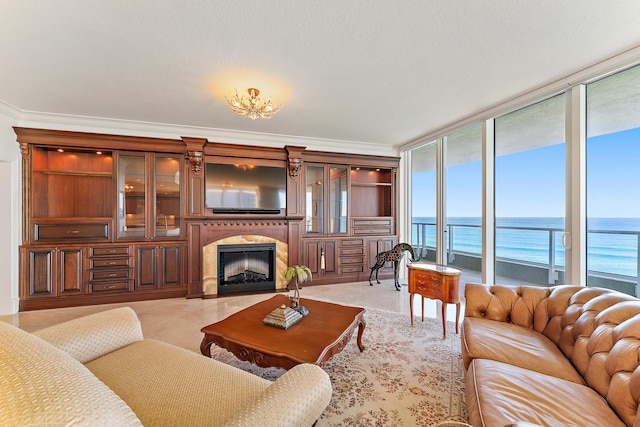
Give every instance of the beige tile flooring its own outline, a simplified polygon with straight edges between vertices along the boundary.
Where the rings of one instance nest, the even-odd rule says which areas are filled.
[[[228,296],[211,299],[188,299],[182,298],[136,302],[22,312],[14,315],[0,316],[0,321],[11,323],[27,331],[31,331],[67,320],[116,307],[129,306],[135,310],[141,321],[144,337],[164,341],[197,352],[202,338],[201,328],[224,318],[248,306],[271,297],[272,294],[262,293],[242,296]],[[396,291],[391,280],[383,280],[380,285],[369,286],[368,282],[359,282],[331,285],[308,285],[301,289],[301,296],[344,304],[383,309],[407,314],[407,322],[410,322],[409,314],[409,297],[407,287],[403,285],[401,291]],[[425,317],[441,319],[441,302],[425,299]],[[420,298],[415,296],[414,309],[416,326],[419,327],[420,311]],[[446,313],[447,320],[455,320],[455,305],[448,305]],[[407,284],[405,279],[399,282]]]

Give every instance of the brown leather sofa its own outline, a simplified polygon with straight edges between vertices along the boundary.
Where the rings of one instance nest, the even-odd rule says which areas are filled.
[[[466,305],[461,335],[469,419],[473,426],[608,426],[640,426],[639,408],[640,392],[640,300],[612,290],[574,286],[557,286],[548,288],[523,286],[496,286],[467,284],[465,289]]]

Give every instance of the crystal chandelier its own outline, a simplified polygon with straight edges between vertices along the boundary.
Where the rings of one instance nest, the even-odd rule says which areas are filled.
[[[280,110],[281,105],[276,106],[272,105],[271,99],[266,100],[266,101],[258,97],[260,90],[253,88],[249,88],[247,91],[249,95],[239,96],[237,90],[235,96],[229,98],[225,96],[225,98],[230,108],[239,115],[248,117],[254,120],[258,118],[268,119],[275,115]]]

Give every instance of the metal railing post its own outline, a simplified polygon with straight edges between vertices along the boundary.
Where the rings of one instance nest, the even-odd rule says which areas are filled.
[[[455,256],[453,252],[453,225],[448,224],[450,225],[447,225],[448,233],[448,249],[447,262],[448,264],[453,262],[455,258]]]
[[[556,280],[555,273],[555,230],[549,230],[549,243],[548,254],[549,258],[548,265],[548,283],[551,285],[555,284]]]
[[[428,233],[427,224],[424,224],[423,227],[423,254],[426,258],[427,254],[427,241]]]
[[[636,279],[635,296],[637,297],[640,293],[640,239],[640,233],[637,233],[636,236],[637,242],[636,265]]]

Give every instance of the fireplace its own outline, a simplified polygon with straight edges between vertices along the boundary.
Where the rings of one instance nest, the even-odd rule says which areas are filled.
[[[276,243],[253,243],[251,244],[222,244],[217,246],[218,270],[218,294],[224,294],[240,292],[276,290]]]

